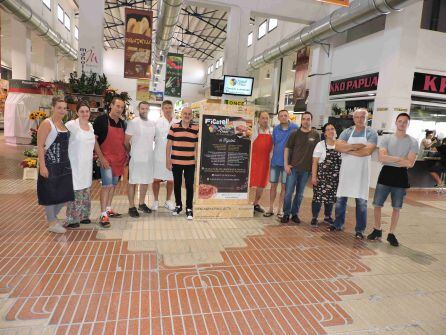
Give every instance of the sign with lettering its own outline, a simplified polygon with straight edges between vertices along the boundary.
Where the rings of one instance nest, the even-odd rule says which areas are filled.
[[[338,80],[330,82],[330,95],[335,95],[355,93],[362,92],[373,91],[377,90],[378,83],[379,77],[379,73],[373,73],[365,75],[353,77]]]
[[[124,55],[125,59],[124,64],[124,77],[137,79],[142,78],[148,79],[151,74],[151,62],[152,40],[152,11],[140,10],[125,8],[125,27],[126,27]]]
[[[415,72],[414,75],[412,91],[430,93],[442,94],[446,94],[446,76],[437,75],[435,74],[423,73]]]
[[[198,193],[198,199],[248,199],[250,158],[251,142],[250,138],[252,131],[252,119],[243,117],[237,117],[222,115],[208,115],[206,114],[202,116],[202,126],[200,160],[200,164]]]

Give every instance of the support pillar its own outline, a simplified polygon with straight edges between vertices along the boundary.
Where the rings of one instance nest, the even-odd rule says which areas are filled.
[[[249,31],[250,11],[248,8],[240,7],[231,7],[228,17],[226,39],[224,53],[223,75],[238,75],[243,76],[247,74],[247,38]]]
[[[416,56],[422,9],[423,2],[417,2],[401,11],[387,16],[382,48],[382,57],[380,62],[379,81],[374,107],[374,113],[372,127],[377,130],[391,131],[395,130],[394,122],[397,115],[401,112],[410,112],[412,84],[413,80],[413,76],[416,66]]]
[[[55,47],[50,46],[52,47],[45,47],[43,53],[43,77],[44,77],[46,81],[53,81],[57,79],[57,64],[56,51]]]
[[[104,0],[97,0],[93,1],[89,0],[78,0],[79,6],[79,40],[78,67],[78,72],[94,72],[99,74],[103,74],[103,34],[104,8]]]
[[[311,55],[310,68],[308,74],[312,76],[309,79],[309,93],[307,105],[307,110],[313,114],[313,126],[320,128],[324,123],[326,118],[332,114],[329,108],[329,95],[331,60],[331,55],[329,45],[313,45],[311,51]]]
[[[12,79],[17,79],[30,80],[31,72],[31,31],[23,23],[11,18],[10,22],[10,27],[12,32],[14,32],[14,38],[11,38],[11,59],[12,75]]]

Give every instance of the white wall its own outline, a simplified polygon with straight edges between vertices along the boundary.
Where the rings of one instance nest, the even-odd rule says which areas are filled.
[[[381,31],[376,33],[340,46],[334,48],[332,58],[332,71],[331,80],[335,80],[362,74],[375,72],[379,71],[379,67],[381,58],[381,54],[383,39],[383,31]]]
[[[438,72],[443,72],[444,76],[446,72],[446,63],[445,59],[446,51],[446,33],[439,32],[422,29],[420,29],[419,35],[417,55],[416,56],[416,64],[417,68],[427,71]]]

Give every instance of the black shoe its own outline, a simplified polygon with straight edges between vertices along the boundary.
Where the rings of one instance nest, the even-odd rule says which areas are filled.
[[[287,215],[283,215],[281,219],[280,220],[281,223],[288,223],[289,221],[289,216]]]
[[[137,207],[131,207],[133,208],[129,208],[128,213],[130,217],[138,217],[140,216],[136,208]]]
[[[318,227],[318,222],[316,218],[313,218],[311,221],[311,226],[314,227]]]
[[[73,223],[69,224],[66,224],[65,227],[67,229],[76,229],[80,227],[80,224],[78,223]]]
[[[143,211],[143,212],[148,214],[152,213],[152,210],[144,203],[145,204],[141,204],[138,206],[138,210]]]
[[[334,220],[330,217],[326,218],[325,216],[324,221],[324,222],[330,225],[333,225],[334,224]]]
[[[394,234],[390,233],[389,233],[387,237],[387,240],[390,244],[391,245],[396,247],[399,246],[399,243]]]
[[[187,220],[193,220],[193,211],[190,209],[186,209],[186,214]]]
[[[292,221],[296,224],[300,224],[301,222],[298,216],[297,215],[293,215],[291,218],[291,222]]]
[[[356,232],[355,237],[356,239],[360,239],[363,240],[364,238],[363,234],[360,232]]]
[[[91,220],[89,219],[83,219],[85,220],[81,220],[80,223],[83,224],[90,224],[91,222]]]
[[[375,240],[382,237],[382,230],[374,229],[373,229],[372,233],[370,233],[367,237],[368,240]]]
[[[172,210],[172,215],[176,216],[180,214],[182,210],[182,207],[178,206],[177,205],[173,211]]]
[[[341,229],[339,229],[333,225],[330,225],[328,229],[328,230],[332,232],[337,231],[341,231]]]
[[[254,212],[264,213],[265,212],[264,209],[261,208],[259,204],[258,204],[254,206]]]

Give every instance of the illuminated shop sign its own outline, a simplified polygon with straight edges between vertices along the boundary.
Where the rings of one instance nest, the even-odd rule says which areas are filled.
[[[377,90],[379,76],[379,72],[370,74],[359,76],[342,79],[330,82],[330,95],[335,95],[355,93],[362,92],[373,91]]]
[[[437,74],[421,73],[415,72],[414,75],[412,91],[441,94],[446,94],[446,76],[436,75]]]

